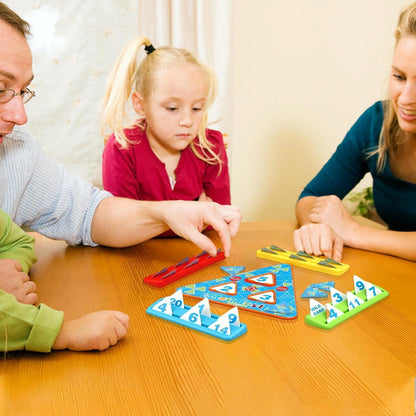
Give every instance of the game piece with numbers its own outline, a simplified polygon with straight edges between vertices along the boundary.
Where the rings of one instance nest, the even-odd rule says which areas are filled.
[[[343,315],[343,312],[331,304],[329,303],[325,305],[328,312],[327,319],[327,323],[331,322],[332,321],[342,315]]]
[[[330,329],[342,322],[359,313],[390,295],[385,289],[368,282],[354,275],[354,291],[349,291],[345,294],[331,287],[331,303],[326,304],[323,311],[321,304],[313,299],[310,299],[310,312],[305,318],[305,322],[314,326],[325,329]]]
[[[208,328],[216,331],[228,335],[231,331],[232,325],[239,327],[240,325],[238,309],[236,306],[229,311],[222,315],[214,322]]]
[[[331,302],[334,306],[335,305],[347,299],[347,295],[338,290],[334,288],[331,288],[330,290],[331,298]]]
[[[347,292],[347,295],[348,309],[351,310],[363,304],[364,302],[364,300],[359,297],[351,292]]]
[[[182,299],[182,290],[177,290],[174,295],[160,299],[148,307],[146,311],[149,314],[215,337],[228,341],[232,340],[242,335],[248,331],[246,325],[240,322],[238,308],[235,307],[220,316],[211,313],[208,299],[204,299],[195,305],[191,306],[184,304]]]

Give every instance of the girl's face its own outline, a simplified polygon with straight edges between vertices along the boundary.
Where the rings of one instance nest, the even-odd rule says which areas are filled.
[[[155,75],[153,91],[149,99],[140,103],[147,120],[146,131],[152,149],[160,156],[164,154],[178,154],[187,147],[197,135],[205,112],[205,107],[208,90],[208,86],[204,73],[198,68],[192,65],[184,65],[177,67],[164,69]]]
[[[416,37],[412,36],[407,36],[401,38],[398,42],[394,51],[391,74],[389,84],[390,98],[397,115],[399,124],[403,131],[410,133],[416,133]]]

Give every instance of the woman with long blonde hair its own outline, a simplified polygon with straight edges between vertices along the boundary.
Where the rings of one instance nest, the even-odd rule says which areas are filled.
[[[396,40],[389,82],[389,100],[377,102],[364,112],[348,133],[333,155],[311,182],[305,187],[298,200],[296,207],[296,215],[300,227],[294,234],[295,248],[317,256],[323,254],[336,260],[342,259],[343,245],[388,254],[416,261],[416,64],[416,2],[403,10],[399,18],[395,33]],[[372,173],[374,204],[378,215],[387,225],[389,229],[381,229],[367,226],[357,223],[340,201],[361,179],[368,172]]]

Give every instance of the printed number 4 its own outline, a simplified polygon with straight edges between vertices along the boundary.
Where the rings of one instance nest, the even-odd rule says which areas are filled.
[[[165,312],[167,307],[167,305],[168,304],[164,303],[160,305],[159,304],[158,308],[160,311]]]
[[[330,318],[334,318],[338,317],[338,314],[332,309],[330,309],[329,316]]]
[[[219,323],[217,326],[216,324],[214,330],[220,332],[222,332],[224,334],[228,334],[228,329],[227,327],[223,327],[223,328],[219,330],[220,326]]]

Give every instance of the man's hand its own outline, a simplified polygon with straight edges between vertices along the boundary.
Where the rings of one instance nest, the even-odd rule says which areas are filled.
[[[33,304],[37,301],[36,284],[29,280],[28,274],[24,273],[19,262],[11,259],[0,259],[0,288],[6,292],[14,295],[18,301],[27,304]]]
[[[161,234],[170,228],[176,234],[191,241],[202,249],[215,256],[217,250],[212,241],[201,232],[208,226],[212,226],[214,230],[218,232],[223,246],[225,255],[229,257],[231,246],[231,237],[235,236],[239,228],[242,217],[239,208],[229,205],[223,205],[213,202],[187,201],[140,201],[115,197],[107,197],[99,204],[94,215],[91,234],[94,242],[100,245],[115,247],[124,247],[137,244]]]
[[[182,237],[191,241],[202,249],[215,256],[217,249],[211,240],[201,232],[206,226],[211,225],[214,230],[217,231],[222,242],[225,256],[228,257],[231,250],[231,238],[237,234],[242,218],[239,208],[229,205],[222,205],[212,202],[171,201],[169,205],[159,206],[163,209],[160,214],[165,222],[173,232]]]

